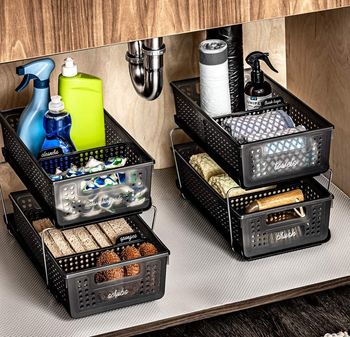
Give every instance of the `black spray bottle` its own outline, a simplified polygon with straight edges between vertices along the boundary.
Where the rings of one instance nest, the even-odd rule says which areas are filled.
[[[264,80],[264,74],[260,67],[260,60],[264,61],[270,68],[272,70],[278,73],[278,72],[272,65],[268,57],[270,55],[267,53],[263,53],[259,51],[255,51],[246,56],[246,61],[251,67],[251,80],[245,86],[244,93],[245,91],[245,106],[246,110],[250,110],[259,109],[263,101],[268,98],[272,98],[272,90],[270,84]]]

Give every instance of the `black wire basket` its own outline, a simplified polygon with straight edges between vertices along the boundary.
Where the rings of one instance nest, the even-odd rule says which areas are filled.
[[[266,80],[271,84],[273,96],[278,99],[267,100],[261,109],[238,113],[212,118],[200,108],[199,78],[189,79],[171,82],[175,100],[176,111],[175,122],[225,170],[242,188],[251,189],[302,177],[310,177],[326,172],[329,168],[329,157],[333,126],[326,120],[281,86],[267,76]],[[226,117],[249,115],[256,115],[279,109],[285,111],[292,119],[296,126],[301,124],[308,130],[297,134],[286,135],[244,144],[239,143],[221,126]],[[301,143],[302,147],[291,149],[288,145],[296,142]]]
[[[43,256],[42,239],[33,226],[32,221],[47,217],[28,191],[22,191],[9,194],[13,205],[14,213],[7,215],[8,223],[8,228],[15,237],[47,283],[49,290],[64,307],[73,318],[82,317],[105,311],[154,300],[163,297],[165,290],[166,269],[170,252],[144,221],[140,216],[136,215],[124,218],[137,235],[135,239],[130,241],[117,240],[115,245],[78,254],[55,258],[45,244],[45,252]],[[99,272],[129,265],[131,264],[130,260],[97,267],[95,264],[97,259],[103,251],[110,250],[115,251],[118,255],[127,245],[137,247],[144,242],[150,242],[157,248],[158,253],[153,255],[140,257],[132,260],[132,264],[140,264],[139,274],[101,283],[96,283],[95,276]]]
[[[333,195],[313,178],[307,178],[278,184],[276,188],[225,199],[214,190],[198,173],[189,163],[190,156],[203,151],[194,143],[188,143],[173,146],[178,176],[178,185],[185,198],[189,199],[208,219],[228,241],[233,249],[247,259],[257,258],[312,246],[328,241],[330,237],[329,226],[330,210],[332,206]],[[258,199],[290,191],[296,189],[301,189],[304,196],[304,201],[291,205],[277,207],[248,214],[244,214],[245,206]],[[306,216],[283,220],[285,215],[295,212],[295,208],[304,210]],[[276,223],[272,221],[277,218],[282,219]]]
[[[65,228],[134,214],[138,214],[150,208],[152,204],[151,199],[151,183],[154,164],[154,159],[105,111],[106,146],[38,160],[34,157],[16,133],[16,128],[23,108],[0,112],[0,118],[4,139],[4,145],[3,152],[6,159],[57,228]],[[73,164],[79,167],[85,165],[91,156],[100,161],[105,161],[110,157],[118,156],[127,158],[126,166],[56,181],[52,180],[49,175],[54,174],[57,168],[63,171],[69,168]],[[107,176],[123,178],[123,183],[86,191],[83,187],[86,180]]]

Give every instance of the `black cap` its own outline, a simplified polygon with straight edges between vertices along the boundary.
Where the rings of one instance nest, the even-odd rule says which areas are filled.
[[[221,64],[227,61],[228,57],[227,45],[225,41],[217,39],[212,39],[210,40],[206,40],[202,42],[199,46],[199,50],[200,62],[201,64],[210,65],[216,65]]]

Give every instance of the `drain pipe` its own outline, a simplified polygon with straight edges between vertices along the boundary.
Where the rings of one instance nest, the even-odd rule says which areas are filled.
[[[128,45],[128,50],[125,57],[129,64],[129,71],[131,80],[135,90],[140,96],[150,101],[156,99],[161,93],[163,85],[163,55],[166,50],[165,46],[163,43],[163,38],[153,38],[148,40],[129,42]]]

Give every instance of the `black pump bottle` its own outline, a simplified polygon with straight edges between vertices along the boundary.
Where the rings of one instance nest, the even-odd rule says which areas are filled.
[[[263,101],[268,98],[272,98],[272,90],[270,84],[264,80],[264,74],[260,67],[260,60],[264,61],[270,68],[272,70],[278,73],[278,72],[272,65],[268,57],[270,55],[267,53],[263,53],[259,51],[255,51],[246,56],[246,61],[251,67],[251,80],[246,85],[244,89],[245,97],[245,106],[246,110],[250,110],[259,109]]]

